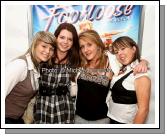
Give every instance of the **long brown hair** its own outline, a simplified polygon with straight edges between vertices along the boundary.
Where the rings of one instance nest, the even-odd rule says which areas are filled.
[[[98,47],[99,48],[98,57],[99,55],[98,61],[98,65],[97,63],[96,68],[104,68],[106,65],[107,61],[107,57],[104,52],[105,50],[105,46],[100,37],[98,33],[94,30],[87,30],[79,34],[79,39],[86,39],[84,40],[88,39],[95,43]],[[81,51],[80,50],[81,62],[81,67],[85,67],[85,69],[88,64],[89,66],[89,61],[87,61],[85,57],[83,55]]]
[[[66,30],[67,30],[72,33],[73,37],[73,44],[71,48],[68,52],[66,57],[62,60],[61,61],[63,61],[65,59],[69,60],[68,61],[71,65],[71,66],[75,67],[79,66],[80,62],[79,51],[79,44],[78,35],[76,29],[72,24],[68,23],[62,23],[62,25],[61,23],[55,31],[54,34],[56,38],[57,38],[61,31],[65,29]],[[55,52],[55,57],[57,57],[57,55]]]

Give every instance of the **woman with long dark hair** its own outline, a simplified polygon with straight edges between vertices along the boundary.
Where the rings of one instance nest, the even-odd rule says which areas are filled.
[[[59,25],[54,34],[56,38],[57,44],[57,46],[55,54],[53,60],[52,58],[53,65],[50,66],[48,63],[43,63],[41,66],[41,75],[39,83],[39,93],[37,96],[37,101],[35,107],[35,123],[56,124],[65,124],[74,123],[75,104],[75,100],[70,96],[70,82],[72,79],[73,74],[71,74],[68,70],[67,72],[67,68],[77,68],[80,62],[79,55],[79,45],[77,32],[75,28],[72,24],[68,23],[63,23]]]

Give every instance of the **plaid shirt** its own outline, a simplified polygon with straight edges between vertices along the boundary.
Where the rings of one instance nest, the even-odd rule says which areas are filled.
[[[45,63],[44,62],[41,66],[40,71],[41,76],[39,80],[39,86],[41,85],[50,88],[55,91],[55,94],[50,96],[43,96],[38,93],[36,102],[34,110],[35,114],[34,115],[35,123],[46,124],[52,124],[56,123],[59,124],[74,123],[75,103],[71,96],[70,95],[69,88],[67,94],[57,95],[56,94],[56,88],[61,85],[65,85],[69,87],[70,83],[69,74],[65,69],[65,68],[70,66],[63,64],[55,64],[54,66],[50,67]]]

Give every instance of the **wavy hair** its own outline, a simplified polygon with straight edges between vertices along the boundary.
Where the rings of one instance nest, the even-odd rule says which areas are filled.
[[[81,39],[85,40],[89,39],[91,41],[96,44],[99,49],[98,56],[98,65],[97,63],[96,68],[104,68],[106,66],[107,58],[107,57],[104,52],[105,50],[105,46],[98,33],[94,30],[87,30],[79,34],[79,40]],[[85,57],[83,55],[81,51],[80,50],[81,62],[81,66],[86,68],[87,66],[88,64],[89,66],[89,61],[87,61]]]

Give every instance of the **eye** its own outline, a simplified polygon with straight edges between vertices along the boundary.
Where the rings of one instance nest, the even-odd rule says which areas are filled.
[[[90,47],[93,45],[90,43],[88,43],[87,46]]]
[[[42,45],[43,48],[47,48],[47,46],[46,45]]]
[[[67,39],[71,42],[74,40],[71,38]]]
[[[60,36],[61,40],[62,39],[66,38],[64,36]]]
[[[113,54],[118,54],[118,50],[114,50]]]
[[[54,48],[52,47],[51,46],[50,51],[54,52]]]
[[[120,50],[124,50],[125,48],[126,47],[121,47]]]
[[[84,45],[80,45],[80,49],[84,48]]]

